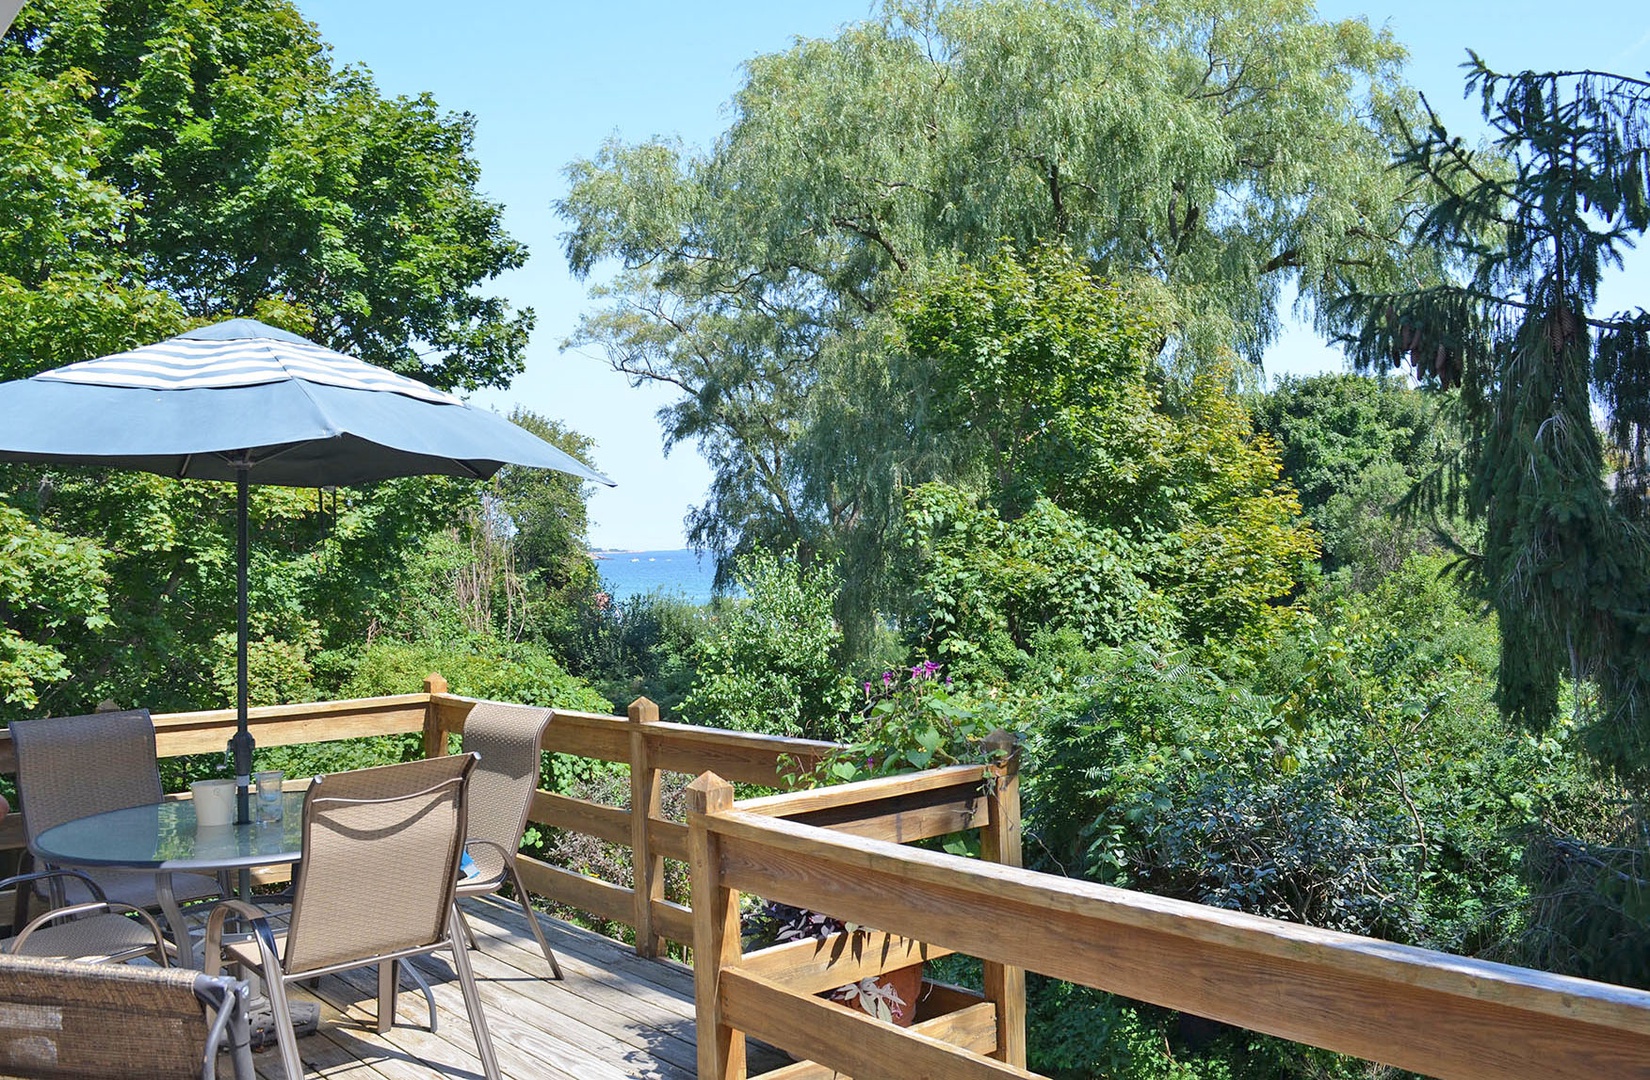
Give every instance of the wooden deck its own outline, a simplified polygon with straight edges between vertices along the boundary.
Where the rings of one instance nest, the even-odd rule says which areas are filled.
[[[481,945],[471,955],[502,1074],[522,1080],[617,1080],[621,1078],[693,1079],[696,1069],[692,972],[682,965],[641,959],[627,946],[540,915],[566,976],[554,982],[519,910],[481,898],[461,903]],[[360,1080],[426,1080],[432,1077],[482,1077],[460,991],[444,953],[414,961],[432,984],[441,1013],[436,1034],[429,1033],[424,996],[414,988],[401,991],[395,1028],[383,1036],[375,1034],[376,976],[370,969],[324,978],[315,994],[294,987],[294,1000],[318,1000],[322,1009],[320,1033],[298,1040],[307,1076]],[[259,1077],[281,1078],[278,1055],[271,1048],[255,1055]],[[789,1059],[752,1045],[752,1072],[774,1068]]]

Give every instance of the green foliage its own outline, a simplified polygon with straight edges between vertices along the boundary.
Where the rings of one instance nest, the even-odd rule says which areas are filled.
[[[1372,593],[1321,597],[1315,622],[1303,626],[1245,678],[1217,672],[1195,653],[1173,657],[1136,648],[1087,659],[1045,642],[1043,675],[1059,693],[1039,700],[1053,719],[1034,730],[1027,802],[1048,859],[1071,873],[1202,902],[1465,953],[1505,950],[1518,934],[1524,896],[1519,864],[1526,837],[1542,820],[1597,797],[1566,741],[1509,735],[1499,729],[1491,702],[1495,636],[1435,562],[1414,561]]]
[[[1322,319],[1352,263],[1377,263],[1384,274],[1429,254],[1397,252],[1379,238],[1402,235],[1409,199],[1386,165],[1410,97],[1395,75],[1402,50],[1363,21],[1318,22],[1309,3],[963,0],[939,4],[889,3],[870,21],[750,62],[726,132],[702,155],[670,142],[610,143],[569,167],[567,259],[577,275],[617,260],[609,307],[586,318],[574,340],[600,346],[617,369],[682,390],[663,418],[667,444],[696,441],[716,474],[708,498],[694,513],[691,538],[725,559],[760,546],[840,563],[847,630],[862,634],[885,590],[885,556],[902,515],[901,488],[929,480],[957,482],[948,445],[927,424],[922,372],[892,371],[887,318],[894,295],[955,263],[1056,241],[1107,278],[1148,286],[1159,299],[1165,362],[1183,367],[1258,356],[1276,331],[1279,290],[1292,281]]]
[[[692,687],[695,675],[695,643],[710,630],[710,609],[660,592],[618,601],[600,592],[580,602],[570,631],[555,644],[570,672],[582,678],[620,707],[644,696],[659,705],[663,719],[678,719],[681,703]]]
[[[509,523],[512,558],[533,581],[531,591],[566,608],[570,601],[594,591],[597,578],[589,555],[587,499],[592,483],[560,471],[507,465],[491,480],[488,493]],[[595,441],[557,421],[519,407],[511,412],[511,421],[591,467]],[[541,625],[549,612],[529,619]]]
[[[51,159],[34,171],[52,177],[35,199],[54,198],[50,228],[29,231],[37,250],[12,254],[0,243],[0,271],[36,288],[44,271],[64,266],[73,281],[88,253],[116,288],[91,309],[152,308],[151,289],[169,296],[195,319],[283,311],[287,326],[374,363],[447,387],[503,386],[519,370],[533,314],[479,293],[478,286],[525,260],[525,250],[502,229],[502,207],[476,193],[481,170],[471,154],[473,117],[442,113],[431,97],[385,99],[363,68],[334,69],[323,43],[294,5],[281,1],[205,5],[189,0],[132,5],[96,0],[44,0],[24,8],[0,51],[0,79],[34,96],[16,107],[42,122],[33,160]],[[37,354],[29,374],[55,353]]]
[[[1347,373],[1284,378],[1272,390],[1251,399],[1256,427],[1277,441],[1286,477],[1300,494],[1303,508],[1322,540],[1325,570],[1346,570],[1359,589],[1370,589],[1413,554],[1423,554],[1459,543],[1468,533],[1466,523],[1435,503],[1423,505],[1410,494],[1456,464],[1464,443],[1451,413],[1432,396],[1385,374],[1374,378]]]
[[[314,28],[285,0],[205,5],[189,0],[134,5],[95,0],[42,0],[28,4],[0,47],[0,376],[10,378],[166,337],[199,320],[249,313],[442,387],[504,385],[518,370],[533,316],[481,291],[488,280],[521,264],[526,252],[502,230],[502,208],[478,195],[472,117],[443,114],[429,97],[384,99],[363,69],[336,70]],[[366,641],[377,634],[448,641],[496,629],[510,636],[577,581],[585,518],[578,485],[502,476],[490,502],[475,485],[444,479],[395,481],[370,490],[319,494],[256,487],[252,495],[251,688],[254,705],[336,693]],[[4,504],[64,540],[59,567],[28,566],[42,588],[35,608],[7,610],[5,637],[52,649],[16,660],[30,670],[8,679],[0,716],[85,710],[106,698],[165,711],[225,705],[234,679],[233,518],[224,487],[115,472],[9,466],[0,472]],[[38,621],[55,601],[51,581],[100,582],[94,556],[110,582],[107,619],[42,633]],[[513,532],[527,545],[526,589],[500,539]],[[588,444],[534,417],[521,419],[580,454]],[[489,534],[489,511],[507,503],[522,521]]]
[[[1217,375],[1201,374],[1182,384],[1168,377],[1143,345],[1156,331],[1123,293],[1096,280],[1060,248],[1044,247],[1023,258],[1005,251],[984,268],[962,267],[902,300],[899,318],[916,364],[933,366],[931,426],[952,428],[974,455],[991,507],[952,487],[930,483],[906,496],[908,535],[914,557],[919,625],[933,653],[1000,667],[1038,629],[1076,628],[1089,643],[1230,639],[1264,632],[1316,553],[1314,538],[1299,525],[1299,503],[1280,479],[1276,446],[1253,432],[1248,415]]]
[[[1154,355],[1166,329],[1142,299],[1095,278],[1064,248],[1042,245],[1023,258],[1007,249],[979,268],[967,264],[927,281],[921,290],[903,294],[895,312],[913,363],[932,367],[928,424],[960,433],[1005,513],[1015,515],[1040,495],[1091,520],[1126,521],[1143,516],[1142,495],[1159,489],[1160,449],[1173,420],[1160,408],[1161,380],[1154,379]]]
[[[1435,116],[1399,159],[1399,171],[1437,200],[1418,230],[1420,239],[1446,253],[1458,272],[1439,286],[1391,291],[1376,285],[1343,305],[1361,326],[1351,342],[1353,356],[1364,369],[1410,361],[1419,377],[1444,388],[1459,385],[1470,452],[1464,461],[1466,512],[1486,530],[1481,553],[1469,566],[1480,594],[1497,610],[1502,636],[1497,698],[1504,712],[1539,732],[1555,719],[1564,680],[1595,679],[1600,691],[1588,741],[1603,762],[1640,782],[1650,774],[1650,728],[1642,716],[1650,685],[1645,643],[1650,631],[1650,539],[1646,533],[1650,464],[1642,434],[1650,413],[1644,373],[1650,368],[1650,316],[1642,310],[1602,318],[1593,313],[1603,276],[1650,226],[1644,127],[1650,116],[1650,82],[1594,72],[1496,74],[1473,55],[1468,81],[1497,140],[1493,152],[1475,151],[1447,133]],[[1594,427],[1593,402],[1606,407],[1607,433]]]
[[[235,604],[233,499],[222,484],[183,481],[132,472],[8,466],[12,503],[42,525],[94,544],[109,575],[108,625],[96,634],[77,637],[70,665],[77,677],[54,688],[40,701],[40,711],[61,714],[88,710],[104,698],[166,711],[221,707],[233,701]],[[249,570],[250,684],[253,705],[305,699],[338,689],[338,664],[373,633],[408,627],[401,615],[423,566],[414,556],[426,546],[425,538],[473,485],[443,478],[414,478],[324,497],[305,491],[254,486],[250,497],[251,563]]]
[[[377,642],[368,647],[342,694],[349,698],[418,692],[426,675],[435,672],[446,678],[451,692],[464,696],[577,711],[612,712],[614,706],[576,678],[567,674],[550,654],[535,646],[481,637],[450,645]]]
[[[1166,598],[1154,592],[1146,578],[1150,554],[1112,529],[1090,526],[1043,498],[1034,503],[1023,516],[1007,522],[972,494],[940,484],[928,484],[908,496],[908,535],[915,566],[914,623],[920,646],[974,674],[999,674],[1012,667],[1038,631],[1072,629],[1089,645],[1115,644],[1132,639],[1163,642],[1175,638],[1176,614]]]
[[[81,633],[99,631],[108,621],[107,575],[96,547],[38,527],[20,513],[0,503],[0,702],[26,711],[38,705],[40,686],[72,678],[65,651]]]
[[[844,734],[845,748],[820,764],[820,776],[831,784],[989,760],[985,739],[998,729],[996,710],[990,702],[940,676],[940,665],[927,660],[905,671],[884,671],[879,680],[864,682],[864,701]]]
[[[687,721],[732,729],[811,738],[835,738],[852,690],[840,670],[838,651],[843,637],[831,613],[838,586],[834,575],[825,567],[804,568],[794,549],[783,556],[759,551],[739,561],[738,582],[745,598],[725,599],[713,616],[709,632],[694,643],[694,685],[680,708]]]

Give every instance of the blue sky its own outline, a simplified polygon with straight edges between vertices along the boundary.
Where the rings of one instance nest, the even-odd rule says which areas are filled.
[[[726,124],[725,104],[740,83],[741,65],[753,56],[785,48],[797,37],[823,37],[873,12],[866,0],[815,0],[806,4],[756,0],[578,3],[559,0],[473,0],[468,5],[421,0],[296,0],[333,48],[337,63],[364,63],[390,95],[430,91],[444,109],[475,113],[483,191],[506,205],[506,228],[532,250],[528,266],[499,280],[498,292],[539,313],[526,373],[507,391],[478,394],[475,400],[507,412],[517,402],[596,438],[598,466],[620,486],[596,491],[591,503],[591,540],[596,547],[680,548],[686,507],[702,498],[710,473],[690,446],[664,457],[655,413],[670,397],[655,388],[633,389],[598,356],[560,349],[590,302],[585,284],[572,280],[560,251],[561,223],[550,204],[566,190],[561,168],[615,134],[628,141],[673,134],[691,146],[705,147]],[[1326,19],[1362,16],[1393,31],[1412,53],[1408,75],[1454,128],[1468,134],[1478,129],[1476,111],[1462,99],[1459,65],[1470,46],[1498,69],[1585,67],[1639,74],[1650,68],[1650,5],[1622,0],[1570,4],[1469,0],[1388,3],[1323,2],[1318,11]],[[1342,359],[1304,330],[1292,330],[1267,356],[1270,373],[1338,370]],[[1638,258],[1602,299],[1604,307],[1650,306],[1650,264]]]

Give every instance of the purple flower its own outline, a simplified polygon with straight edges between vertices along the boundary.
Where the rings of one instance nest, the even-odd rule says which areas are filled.
[[[893,680],[893,673],[890,671],[885,671],[882,676],[882,680],[884,687],[891,687]]]

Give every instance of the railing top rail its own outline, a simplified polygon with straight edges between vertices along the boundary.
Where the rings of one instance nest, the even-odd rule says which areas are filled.
[[[787,817],[794,817],[825,809],[871,803],[879,800],[953,788],[982,787],[996,770],[990,765],[972,764],[951,766],[915,773],[876,778],[741,800],[737,805],[743,812]]]
[[[1297,1032],[1254,1022],[1258,1012],[1279,1011],[1279,1003],[1246,1001],[1233,981],[1230,1008],[1208,998],[1210,969],[1163,970],[1163,961],[1178,954],[1205,957],[1212,967],[1254,971],[1257,987],[1263,970],[1292,971],[1316,981],[1299,990],[1337,996],[1323,981],[1342,979],[1489,1004],[1571,1022],[1578,1021],[1650,1038],[1650,992],[1402,945],[870,839],[834,835],[830,831],[740,808],[733,809],[703,816],[706,826],[723,840],[722,868],[727,886],[773,899],[830,911],[833,915],[996,961],[1095,986],[1092,975],[1122,960],[1133,963],[1123,936],[1160,958],[1155,975],[1123,970],[1108,990],[1292,1038]],[[1062,938],[1059,931],[1079,925],[1089,928],[1080,940]],[[1092,932],[1098,923],[1117,927],[1119,940]],[[1154,993],[1179,980],[1188,992]]]

